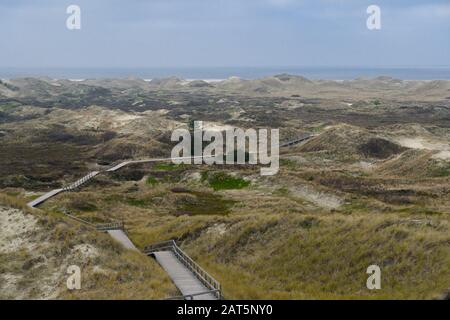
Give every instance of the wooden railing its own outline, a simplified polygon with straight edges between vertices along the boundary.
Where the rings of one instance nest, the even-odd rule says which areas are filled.
[[[97,175],[100,173],[97,171],[93,171],[95,172],[91,172],[87,175],[78,180],[71,184],[63,188],[64,191],[73,191],[75,190],[89,181]]]
[[[194,297],[196,297],[209,294],[214,294],[216,297],[218,293],[222,299],[220,290],[210,290],[208,291],[198,293],[181,296],[176,296],[167,298],[166,300],[194,300]]]
[[[83,219],[77,217],[70,214],[65,213],[66,216],[74,220],[87,225],[91,227],[96,228],[96,225],[93,224]]]
[[[98,224],[96,225],[96,229],[100,231],[117,230],[124,230],[124,223],[122,222],[111,222],[113,223]]]
[[[218,299],[222,299],[221,291],[221,287],[220,283],[209,274],[202,268],[183,251],[179,248],[174,240],[169,240],[171,241],[162,242],[146,246],[144,249],[144,253],[147,255],[151,255],[155,252],[162,251],[172,251],[175,255],[178,260],[185,265],[187,269],[191,271],[200,282],[209,290],[208,292],[212,294],[218,298]]]
[[[308,134],[304,136],[293,140],[282,143],[278,146],[281,148],[284,147],[288,147],[302,142],[312,138],[316,135]]]

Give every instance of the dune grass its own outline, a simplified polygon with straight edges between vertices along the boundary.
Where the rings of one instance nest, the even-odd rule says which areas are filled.
[[[131,239],[140,248],[152,243],[173,239],[206,270],[222,283],[225,297],[229,299],[431,299],[440,297],[450,286],[450,237],[449,216],[445,212],[431,211],[422,206],[414,205],[391,205],[374,198],[349,196],[344,205],[332,211],[323,210],[304,200],[272,180],[273,189],[260,187],[222,190],[218,193],[213,193],[204,185],[214,175],[204,174],[204,181],[178,183],[181,193],[171,192],[174,186],[168,183],[162,183],[150,188],[144,181],[137,186],[132,182],[127,182],[101,193],[97,190],[85,191],[87,201],[94,201],[100,211],[88,214],[124,220]],[[227,214],[174,215],[174,209],[186,203],[215,211],[214,206],[193,200],[197,197],[189,190],[197,190],[201,193],[207,192],[236,202]],[[382,273],[382,289],[373,291],[366,289],[367,269],[372,264],[380,266]],[[146,202],[146,206],[137,206],[126,199],[135,199]],[[69,194],[59,199],[69,203],[73,195]],[[56,198],[45,205],[49,207],[58,205]],[[298,179],[295,175],[290,174],[290,179]],[[278,179],[285,179],[282,173]]]
[[[72,220],[56,212],[28,208],[24,202],[20,199],[0,194],[0,204],[6,208],[16,208],[37,218],[37,223],[33,231],[20,235],[19,243],[24,243],[12,252],[0,252],[0,273],[20,279],[16,286],[11,286],[6,289],[2,287],[4,283],[0,282],[0,299],[40,299],[44,298],[61,299],[163,299],[180,294],[166,274],[154,260],[140,253],[127,250],[105,233],[99,232],[88,226]],[[82,273],[82,290],[70,291],[66,288],[67,267],[73,264],[80,266]],[[77,250],[78,246],[91,248],[95,254],[88,256]],[[28,246],[34,247],[32,252]]]
[[[0,193],[0,204],[10,207],[18,209],[30,214],[35,214],[42,213],[41,210],[40,210],[36,208],[32,208],[27,205],[27,202],[23,199],[3,193]]]
[[[225,296],[232,299],[435,299],[450,286],[450,241],[448,221],[434,220],[431,224],[415,222],[411,219],[385,215],[370,218],[349,216],[324,216],[318,217],[292,215],[283,217],[275,216],[246,220],[230,225],[225,233],[219,237],[206,233],[186,245],[186,250],[222,283]],[[367,267],[374,264],[380,266],[382,271],[382,290],[371,291],[366,288]]]

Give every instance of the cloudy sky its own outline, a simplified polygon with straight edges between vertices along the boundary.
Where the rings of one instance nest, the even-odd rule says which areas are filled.
[[[0,0],[0,67],[166,67],[207,66],[429,66],[450,65],[450,0],[211,0]],[[382,11],[382,31],[369,31],[366,26],[367,15],[366,10],[371,3],[380,6]],[[70,31],[66,28],[66,8],[73,3],[81,7],[82,30]]]

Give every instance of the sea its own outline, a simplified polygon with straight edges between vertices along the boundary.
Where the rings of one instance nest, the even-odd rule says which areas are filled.
[[[238,77],[244,79],[253,79],[285,73],[295,75],[300,75],[313,80],[350,80],[360,78],[371,78],[385,76],[403,80],[450,80],[450,66],[435,66],[431,67],[168,67],[162,68],[158,67],[128,68],[8,68],[0,68],[0,79],[8,79],[24,77],[49,77],[53,79],[70,79],[74,80],[89,79],[120,78],[135,77],[147,80],[174,76],[190,80],[199,79],[212,81],[226,79],[230,77]]]

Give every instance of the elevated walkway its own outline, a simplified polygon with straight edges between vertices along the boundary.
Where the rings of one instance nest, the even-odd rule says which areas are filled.
[[[198,300],[218,300],[222,298],[221,291],[221,284],[211,276],[178,247],[174,240],[170,240],[145,247],[144,253],[150,256],[154,256],[157,261],[166,272],[180,291],[183,296],[177,298],[181,299]]]

